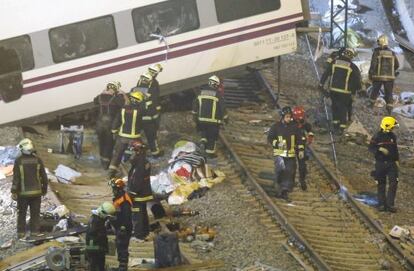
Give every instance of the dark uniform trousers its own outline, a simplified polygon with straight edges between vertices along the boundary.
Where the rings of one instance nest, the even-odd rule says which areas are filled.
[[[346,128],[347,121],[349,110],[352,106],[352,98],[351,94],[342,93],[333,91],[332,90],[330,94],[332,106],[331,104],[332,114],[332,116],[334,128],[339,128],[343,129]]]
[[[159,154],[159,149],[157,139],[157,134],[158,126],[157,119],[149,121],[144,121],[143,124],[143,128],[145,135],[147,139],[148,145],[152,155],[156,155]]]
[[[133,202],[132,213],[132,217],[134,233],[134,237],[138,238],[139,239],[144,239],[148,236],[150,231],[149,228],[149,221],[147,209],[147,205],[146,201],[139,201],[137,197],[132,197]]]
[[[105,271],[105,253],[101,252],[89,252],[88,255],[89,267],[89,271]]]
[[[31,233],[35,233],[39,231],[39,218],[41,203],[41,197],[29,197],[27,198],[23,197],[19,197],[17,201],[18,216],[17,221],[17,229],[18,233],[25,233],[26,223],[26,218],[27,208],[30,207],[30,229]]]
[[[381,206],[394,207],[396,193],[397,189],[398,181],[398,167],[395,161],[381,161],[377,160],[375,164],[375,172],[376,178],[378,182],[378,197],[379,205]],[[386,193],[387,176],[388,178],[388,192]]]
[[[126,271],[128,268],[129,252],[128,250],[130,241],[131,233],[126,232],[128,231],[123,231],[117,230],[116,235],[116,241],[117,255],[119,264],[119,268],[118,271]]]
[[[393,99],[392,95],[393,91],[394,81],[392,80],[390,81],[373,81],[372,86],[372,91],[370,97],[371,100],[375,101],[379,95],[380,90],[383,85],[384,87],[385,94],[384,98],[386,102],[387,106],[387,110],[391,110],[392,109]]]
[[[89,271],[105,271],[105,255],[108,250],[108,242],[105,224],[105,219],[97,216],[98,215],[92,215],[88,223],[88,228],[86,232],[86,253],[89,263]]]
[[[218,138],[219,134],[219,124],[215,123],[205,123],[199,122],[198,125],[198,130],[201,136],[201,143],[204,144],[205,149],[206,153],[210,153],[211,154],[215,153],[216,147],[216,142]]]
[[[112,156],[114,146],[114,142],[113,135],[111,131],[112,125],[110,117],[106,115],[101,115],[103,116],[100,116],[97,122],[96,129],[97,137],[98,137],[100,156],[102,165],[106,168],[107,168],[110,162],[110,160]]]
[[[280,192],[286,191],[290,192],[293,190],[296,171],[296,157],[282,157],[283,161],[284,161],[285,169],[283,170],[278,169],[278,164],[277,160],[278,158],[276,156],[275,161],[275,169],[276,183]]]
[[[117,169],[120,164],[125,151],[128,147],[131,141],[135,140],[134,139],[118,136],[115,144],[114,151],[111,161],[110,165],[110,169]]]
[[[298,164],[299,178],[299,182],[304,185],[307,172],[307,167],[306,162],[307,158],[305,157],[302,159],[297,159]]]

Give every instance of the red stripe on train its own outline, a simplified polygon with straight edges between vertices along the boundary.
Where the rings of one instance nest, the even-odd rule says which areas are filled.
[[[61,71],[28,79],[24,80],[24,84],[32,83],[38,81],[75,72],[100,66],[141,56],[165,50],[164,46],[148,50],[135,53],[119,57],[98,62],[82,66]],[[221,32],[201,37],[172,44],[168,47],[171,49],[190,44],[222,36],[263,26],[275,23],[292,19],[303,16],[302,12],[295,14],[279,18],[258,23],[247,26],[242,27]]]

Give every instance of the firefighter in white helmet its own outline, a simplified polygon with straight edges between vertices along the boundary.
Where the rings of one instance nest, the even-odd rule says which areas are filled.
[[[227,116],[225,108],[224,99],[218,92],[221,82],[215,74],[208,79],[208,88],[202,90],[193,103],[193,116],[196,123],[197,129],[201,133],[201,138],[200,142],[204,148],[207,155],[211,157],[215,157],[216,147],[216,140],[218,139],[219,129],[220,125],[227,121]]]
[[[379,94],[381,87],[384,86],[385,94],[386,108],[389,115],[392,111],[393,105],[393,88],[395,79],[398,74],[397,70],[399,67],[399,63],[397,58],[395,54],[388,46],[388,37],[385,35],[381,35],[377,41],[379,47],[375,48],[372,56],[371,63],[369,71],[369,79],[372,80],[372,91],[370,95],[370,103],[372,107]]]

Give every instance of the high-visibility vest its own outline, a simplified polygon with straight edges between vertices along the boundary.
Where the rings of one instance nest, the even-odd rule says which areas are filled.
[[[332,74],[330,82],[330,90],[336,92],[348,94],[351,94],[351,91],[349,89],[349,82],[352,71],[351,64],[350,62],[339,59],[337,59],[332,65]]]
[[[42,187],[41,183],[40,170],[41,166],[39,162],[37,157],[31,157],[27,158],[21,158],[19,167],[20,175],[20,191],[18,192],[19,196],[25,197],[38,196],[42,196]],[[37,172],[33,175],[28,176],[26,173],[29,172],[33,172]]]
[[[395,58],[392,51],[388,50],[379,50],[379,52],[377,58],[377,64],[374,70],[374,74],[372,75],[372,79],[375,80],[394,80],[395,78]]]

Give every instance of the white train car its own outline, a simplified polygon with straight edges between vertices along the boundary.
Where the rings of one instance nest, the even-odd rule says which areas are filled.
[[[295,24],[304,19],[300,0],[123,0],[119,1],[107,0],[39,0],[0,0],[3,12],[0,18],[0,47],[16,49],[22,68],[23,88],[3,91],[13,91],[11,102],[0,101],[0,125],[36,118],[47,114],[65,111],[87,104],[103,89],[108,81],[116,80],[121,82],[123,90],[127,91],[136,84],[138,76],[151,64],[160,63],[165,67],[159,78],[162,94],[167,94],[183,88],[201,84],[209,74],[295,51],[297,46],[295,28]]]

